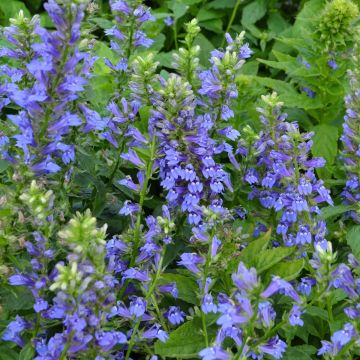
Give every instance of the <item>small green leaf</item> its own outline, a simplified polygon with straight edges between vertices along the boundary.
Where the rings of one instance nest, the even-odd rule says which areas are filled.
[[[346,237],[347,243],[350,247],[355,257],[359,260],[360,260],[360,225],[355,225],[349,230]]]
[[[306,308],[306,313],[314,317],[318,317],[326,321],[328,321],[328,315],[327,311],[318,307],[314,306],[310,306]]]
[[[304,346],[300,346],[288,347],[282,359],[285,360],[312,360],[312,359],[311,355],[315,354],[317,350],[314,346],[306,345]]]
[[[237,257],[235,265],[231,263],[229,267],[231,271],[234,271],[238,265],[239,261],[244,262],[245,265],[248,266],[252,265],[259,254],[260,253],[266,249],[269,243],[271,235],[271,228],[269,231],[259,238],[249,243],[247,247],[241,251],[240,255]]]
[[[178,0],[174,1],[169,1],[168,4],[169,9],[171,9],[176,20],[177,19],[178,19],[185,15],[189,6],[183,3]]]
[[[263,271],[267,270],[276,264],[280,262],[285,258],[291,255],[295,251],[295,247],[279,247],[259,252],[254,254],[255,257],[253,266],[257,269],[258,273],[262,273]]]
[[[201,332],[201,327],[199,322],[195,320],[189,321],[182,325],[177,328],[177,329],[170,333],[169,339],[164,343],[157,341],[155,344],[155,354],[165,357],[176,358],[176,357],[180,358],[187,359],[197,358],[199,352],[206,347],[204,337]],[[215,331],[210,327],[208,329],[210,337],[214,337]]]
[[[199,45],[202,51],[201,51],[199,56],[201,64],[207,64],[209,60],[209,55],[210,53],[214,48],[213,44],[202,34],[201,33],[196,37],[195,41],[195,45]]]
[[[31,342],[28,342],[25,346],[21,351],[19,355],[19,360],[30,360],[34,359],[35,351],[35,350],[33,347]]]
[[[313,138],[312,155],[322,157],[326,160],[326,165],[332,165],[337,155],[337,151],[338,147],[337,145],[338,139],[338,131],[337,127],[323,124],[324,125],[319,125],[314,128],[315,134]]]
[[[300,273],[304,267],[304,259],[296,259],[298,260],[291,261],[287,261],[281,262],[270,268],[267,272],[268,276],[272,275],[276,275],[288,281],[294,280]]]
[[[321,213],[320,217],[325,220],[334,217],[344,214],[346,212],[357,209],[356,208],[356,206],[352,205],[339,205],[335,206],[329,206],[321,209]]]
[[[0,159],[0,173],[4,172],[10,165],[11,164],[7,161]]]
[[[185,276],[178,274],[167,273],[163,274],[159,283],[162,285],[173,282],[175,282],[178,290],[178,298],[182,300],[187,302],[187,303],[196,305],[200,302],[197,297],[197,293],[199,288],[195,281]]]
[[[242,23],[244,27],[249,27],[249,26],[254,24],[259,20],[266,14],[267,8],[266,1],[264,0],[255,0],[243,8],[241,23]]]

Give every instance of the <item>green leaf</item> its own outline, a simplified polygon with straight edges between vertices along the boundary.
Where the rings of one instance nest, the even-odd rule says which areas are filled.
[[[355,205],[338,205],[336,206],[329,206],[321,209],[321,213],[320,217],[325,220],[334,217],[341,215],[346,212],[357,209]]]
[[[203,8],[201,8],[196,17],[199,22],[204,21],[215,19],[218,19],[219,17],[219,12],[215,11],[207,10]]]
[[[195,44],[200,46],[201,50],[199,57],[200,58],[200,62],[205,65],[208,64],[209,60],[209,55],[210,53],[214,48],[213,44],[212,44],[203,34],[199,33],[194,42]]]
[[[311,355],[315,354],[317,350],[314,346],[308,345],[301,345],[303,346],[298,346],[288,347],[283,357],[281,358],[284,360],[312,360],[312,359]]]
[[[257,61],[251,61],[244,63],[245,64],[241,67],[241,71],[240,69],[242,75],[250,75],[255,76],[258,72],[259,65]]]
[[[268,27],[270,31],[276,35],[278,35],[283,32],[283,31],[289,27],[289,25],[285,19],[283,18],[279,12],[273,12],[275,13],[271,13],[267,21]]]
[[[99,27],[106,30],[107,29],[111,28],[113,25],[113,23],[109,20],[99,17],[93,17],[95,18],[91,18],[91,22],[92,22],[98,26]]]
[[[306,313],[314,317],[318,317],[326,321],[328,321],[328,315],[327,311],[318,307],[314,306],[310,306],[306,308]]]
[[[259,20],[265,15],[267,10],[266,1],[264,0],[255,0],[249,4],[244,7],[243,9],[241,22],[243,26],[248,28],[249,26],[254,24]]]
[[[0,346],[0,359],[3,360],[18,360],[19,358],[18,354],[15,350],[8,348],[10,347],[4,346]]]
[[[210,9],[225,9],[229,8],[231,9],[235,7],[236,3],[237,0],[215,0],[207,4],[207,7]]]
[[[189,321],[179,327],[170,333],[169,339],[164,343],[157,341],[155,344],[155,354],[165,357],[175,358],[177,357],[185,359],[193,358],[197,358],[199,352],[206,347],[204,337],[201,332],[201,327],[199,322],[195,320]],[[209,334],[212,338],[215,334],[214,330],[216,329],[209,327],[208,331],[210,330]]]
[[[223,23],[221,19],[213,19],[211,20],[199,22],[199,26],[202,28],[204,28],[207,30],[217,33],[221,32],[223,28]]]
[[[319,14],[320,14],[324,6],[325,2],[324,0],[310,0],[305,3],[304,6],[297,16],[293,28],[293,34],[303,38],[307,38],[307,34],[312,34]]]
[[[10,165],[11,164],[7,161],[0,159],[0,173],[4,172]]]
[[[360,260],[360,225],[355,225],[349,230],[346,237],[347,243],[350,247],[355,257],[359,260]]]
[[[101,75],[95,76],[91,78],[87,87],[86,88],[86,95],[88,99],[94,107],[99,109],[104,108],[108,103],[113,93],[115,88],[114,79],[113,75],[109,74]]]
[[[276,275],[286,280],[290,281],[295,279],[300,273],[304,267],[304,259],[297,259],[297,260],[281,262],[270,268],[267,272],[267,276],[274,275]]]
[[[267,270],[276,264],[277,264],[290,255],[295,251],[295,247],[279,247],[255,253],[254,263],[253,266],[257,269],[258,273],[262,273],[263,271]]]
[[[0,302],[5,309],[13,311],[19,310],[32,309],[34,301],[31,293],[28,289],[21,286],[17,287],[10,287],[2,285],[0,292]]]
[[[337,155],[337,151],[338,147],[337,145],[338,139],[338,131],[337,127],[331,125],[327,125],[323,124],[324,125],[319,125],[314,128],[315,134],[313,138],[312,155],[322,157],[326,160],[326,165],[332,165]]]
[[[21,351],[19,355],[19,360],[30,360],[34,359],[35,351],[35,350],[33,347],[31,342],[30,342],[25,345],[25,346]]]
[[[234,271],[237,267],[240,261],[243,262],[247,266],[249,266],[253,264],[256,258],[259,254],[260,253],[266,249],[269,243],[271,235],[271,230],[269,230],[269,231],[259,238],[249,243],[247,247],[241,251],[240,255],[236,258],[236,263],[231,263],[229,267],[231,271]]]
[[[200,302],[197,297],[198,290],[198,286],[196,282],[190,278],[179,274],[167,273],[163,274],[159,283],[162,285],[173,282],[175,281],[178,291],[178,298],[182,300],[187,302],[187,303],[196,305]]]
[[[177,0],[178,1],[169,1],[168,4],[168,8],[171,9],[176,20],[177,19],[178,19],[185,15],[189,6]]]

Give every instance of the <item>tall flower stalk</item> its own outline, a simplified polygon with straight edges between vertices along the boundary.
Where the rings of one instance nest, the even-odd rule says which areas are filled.
[[[341,139],[343,146],[343,150],[341,154],[341,158],[344,162],[347,179],[345,187],[342,194],[345,203],[357,207],[360,201],[360,123],[359,119],[360,113],[360,73],[358,67],[359,63],[359,44],[356,44],[352,58],[353,62],[353,68],[347,72],[348,74],[350,82],[350,93],[345,97],[346,115],[344,116],[343,133]],[[360,217],[358,209],[355,208],[348,213],[355,222],[360,223]]]

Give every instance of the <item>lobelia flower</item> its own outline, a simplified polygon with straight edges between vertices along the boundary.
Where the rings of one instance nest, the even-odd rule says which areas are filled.
[[[141,29],[144,23],[156,20],[150,13],[150,9],[136,2],[123,0],[111,0],[109,5],[114,16],[115,25],[105,31],[105,34],[112,38],[111,45],[112,50],[118,53],[120,58],[117,64],[113,64],[109,59],[106,59],[106,63],[113,71],[121,73],[127,72],[129,59],[137,47],[143,47],[148,48],[153,44],[153,40],[148,38],[146,34]]]
[[[171,306],[165,313],[164,315],[172,325],[178,325],[184,322],[184,318],[185,314],[179,307],[175,306]]]
[[[343,348],[347,344],[352,340],[356,340],[359,345],[359,335],[353,325],[347,322],[341,330],[334,332],[331,338],[331,342],[323,340],[321,341],[322,345],[321,349],[316,353],[319,355],[330,354],[328,355],[336,356]]]
[[[346,173],[346,185],[342,193],[344,203],[349,205],[358,204],[360,200],[360,176],[358,170],[360,162],[360,145],[358,124],[360,107],[359,108],[360,87],[359,83],[360,75],[357,65],[359,62],[358,45],[356,45],[354,51],[353,60],[355,65],[353,70],[349,70],[348,73],[350,85],[350,92],[345,98],[346,113],[344,117],[343,130],[343,134],[340,139],[341,139],[343,145],[343,149],[340,157],[344,164]],[[349,215],[355,222],[360,223],[360,216],[355,209],[348,212]]]
[[[222,349],[223,344],[227,338],[232,339],[238,347],[242,349],[241,355],[243,358],[262,359],[265,353],[277,359],[281,359],[287,347],[285,342],[271,332],[271,328],[276,327],[276,313],[271,301],[270,297],[276,293],[281,293],[291,298],[295,303],[289,314],[290,322],[294,325],[301,325],[299,301],[300,303],[300,298],[291,284],[284,280],[274,276],[273,279],[265,290],[257,276],[256,270],[253,268],[247,269],[244,264],[240,262],[237,272],[233,274],[232,278],[235,286],[235,291],[229,296],[222,294],[218,294],[218,299],[217,310],[220,315],[217,321],[219,328],[214,345],[201,351],[199,355],[204,358],[217,359],[215,353],[218,351],[224,358],[231,357],[230,353]],[[267,339],[263,338],[264,333],[272,333],[272,337]],[[242,342],[246,339],[246,344]]]
[[[256,162],[256,167],[248,170],[244,177],[245,181],[251,186],[252,190],[249,195],[249,199],[258,198],[263,207],[279,213],[279,219],[275,225],[277,234],[281,236],[286,246],[296,245],[302,247],[313,242],[317,243],[325,240],[326,232],[326,223],[316,219],[320,211],[317,205],[324,202],[333,205],[329,192],[324,186],[322,181],[316,178],[314,169],[324,165],[324,160],[320,158],[309,159],[309,152],[312,146],[311,133],[300,133],[297,123],[290,123],[286,121],[287,115],[281,111],[282,105],[278,100],[277,95],[274,94],[262,97],[264,106],[258,109],[263,128],[259,139],[254,142],[250,151]]]
[[[19,45],[23,37],[22,30],[34,35],[25,37],[33,39],[24,49],[28,49],[28,53],[19,54],[19,58],[26,59],[22,79],[17,78],[8,88],[7,96],[9,100],[21,108],[18,114],[9,116],[9,120],[15,125],[15,133],[11,138],[16,140],[15,144],[9,143],[5,151],[7,159],[16,162],[24,162],[35,174],[40,175],[60,172],[59,159],[67,166],[75,160],[74,147],[71,143],[67,144],[73,128],[78,127],[83,123],[73,102],[80,97],[89,76],[89,71],[94,60],[88,53],[80,52],[78,45],[80,40],[80,27],[84,14],[85,4],[77,4],[67,1],[60,3],[54,0],[49,0],[44,6],[55,26],[55,31],[50,31],[42,28],[36,18],[29,22],[20,17],[16,22],[17,26],[10,30],[15,45]],[[31,30],[27,28],[24,24],[28,24]]]
[[[70,249],[67,258],[67,264],[61,263],[56,264],[57,274],[52,279],[53,284],[48,288],[56,294],[51,304],[42,314],[44,321],[60,320],[63,326],[63,330],[51,335],[48,339],[36,339],[37,359],[47,359],[52,356],[62,357],[64,351],[74,357],[83,352],[92,349],[98,353],[112,355],[114,347],[127,342],[127,336],[120,331],[107,331],[106,329],[111,309],[116,300],[115,292],[118,286],[118,282],[111,272],[112,266],[107,267],[105,261],[105,246],[106,226],[101,229],[96,229],[96,219],[92,218],[89,211],[82,215],[78,213],[59,234],[60,239],[65,247]],[[125,249],[114,239],[110,247],[112,254]]]
[[[214,147],[216,143],[209,137],[209,130],[213,123],[207,115],[201,116],[195,115],[195,98],[189,84],[183,82],[181,78],[172,74],[167,81],[162,81],[163,87],[160,91],[156,110],[153,110],[150,121],[154,126],[159,143],[161,159],[159,161],[161,184],[167,192],[167,201],[171,208],[179,207],[181,211],[188,214],[188,222],[196,225],[200,223],[203,215],[202,206],[209,204],[219,205],[219,212],[222,208],[220,195],[226,187],[231,189],[229,175],[223,170],[222,166],[216,163],[214,159],[215,154]]]

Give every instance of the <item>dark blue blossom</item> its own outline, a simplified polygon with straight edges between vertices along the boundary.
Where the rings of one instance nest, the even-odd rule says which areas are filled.
[[[172,325],[178,325],[184,322],[184,318],[185,314],[179,307],[175,306],[171,306],[165,313],[164,315]]]
[[[275,224],[277,233],[281,236],[287,246],[305,246],[314,242],[324,241],[326,234],[325,222],[316,219],[319,212],[318,204],[323,203],[333,204],[330,194],[321,180],[317,180],[314,169],[324,165],[324,160],[319,158],[308,159],[312,144],[312,133],[300,133],[298,124],[286,122],[287,114],[281,112],[282,103],[279,102],[276,94],[263,97],[264,108],[258,108],[263,126],[263,130],[260,134],[260,139],[255,141],[250,152],[255,155],[256,169],[250,168],[245,175],[244,179],[251,186],[252,190],[249,195],[250,199],[257,197],[263,207],[273,210],[279,214],[279,221]]]

